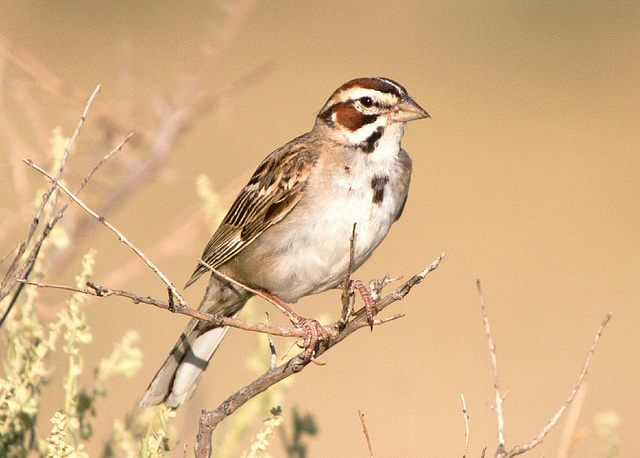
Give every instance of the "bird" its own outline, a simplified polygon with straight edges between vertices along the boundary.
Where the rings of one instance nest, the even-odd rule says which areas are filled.
[[[185,287],[191,285],[207,271],[214,269],[198,310],[235,318],[255,291],[261,291],[283,304],[296,303],[300,298],[335,288],[346,278],[350,262],[354,271],[364,263],[387,235],[393,223],[400,218],[406,203],[412,171],[412,161],[400,144],[407,122],[431,116],[410,97],[406,89],[395,81],[382,77],[362,77],[348,81],[335,90],[317,115],[312,129],[269,154],[259,165],[239,194],[205,248],[201,258],[211,269],[199,263]],[[144,394],[139,404],[141,408],[162,404],[176,409],[192,396],[210,360],[229,329],[193,318]],[[356,226],[353,258],[350,255],[350,241],[355,222]],[[314,320],[305,319],[296,324],[319,324]]]

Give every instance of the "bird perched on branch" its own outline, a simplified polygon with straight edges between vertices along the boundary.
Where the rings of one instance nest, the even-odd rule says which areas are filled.
[[[320,111],[311,131],[292,140],[266,157],[237,197],[203,252],[202,259],[214,270],[199,310],[235,318],[253,292],[240,286],[245,285],[275,300],[294,322],[307,332],[305,356],[313,360],[315,345],[327,335],[318,322],[295,314],[286,304],[297,302],[300,298],[336,287],[347,276],[350,260],[350,238],[356,222],[353,262],[354,270],[364,263],[386,236],[391,226],[401,216],[407,197],[412,169],[410,156],[401,148],[401,141],[407,121],[430,117],[408,94],[404,87],[387,78],[358,78],[345,83],[334,92]],[[140,406],[147,407],[162,403],[176,408],[191,397],[211,358],[229,328],[193,318],[141,399]],[[199,264],[186,286],[191,284],[209,269]]]

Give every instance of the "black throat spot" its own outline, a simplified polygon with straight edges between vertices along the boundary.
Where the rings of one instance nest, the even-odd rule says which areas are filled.
[[[379,127],[359,146],[364,153],[369,154],[374,152],[378,142],[382,136],[384,132],[384,127]]]
[[[384,195],[385,188],[389,181],[389,176],[385,176],[381,177],[376,175],[372,178],[371,182],[371,186],[373,191],[373,195],[372,202],[373,203],[379,206],[383,203]]]

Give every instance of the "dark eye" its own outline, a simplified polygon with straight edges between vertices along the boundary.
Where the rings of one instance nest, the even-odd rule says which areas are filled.
[[[366,108],[371,108],[373,105],[373,101],[371,97],[365,96],[366,97],[361,97],[359,100],[361,105]]]

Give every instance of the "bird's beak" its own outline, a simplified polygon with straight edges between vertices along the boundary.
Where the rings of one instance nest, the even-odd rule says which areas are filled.
[[[430,118],[430,115],[412,99],[407,94],[400,102],[392,114],[391,118],[395,121],[400,122],[406,122],[419,119]]]

